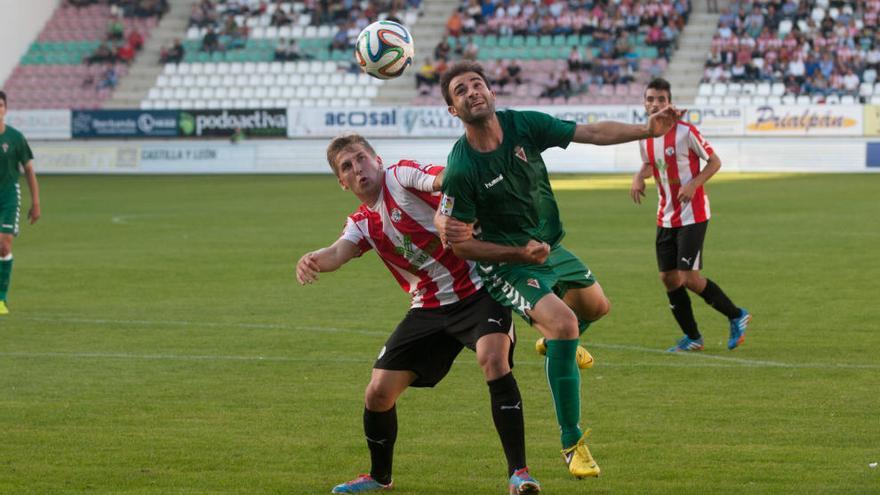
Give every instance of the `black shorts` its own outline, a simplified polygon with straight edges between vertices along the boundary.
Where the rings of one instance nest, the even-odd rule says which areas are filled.
[[[411,387],[432,387],[441,381],[448,372],[463,346],[475,351],[476,342],[483,336],[494,333],[507,333],[511,341],[508,357],[509,365],[513,367],[513,354],[516,339],[511,310],[500,305],[483,289],[458,302],[437,308],[419,308],[411,309],[386,342],[373,368],[388,370],[406,370],[414,372],[417,376]]]
[[[656,238],[656,252],[659,271],[664,272],[675,270],[691,271],[701,269],[703,264],[702,253],[704,240],[708,225],[708,221],[675,228],[658,227]]]

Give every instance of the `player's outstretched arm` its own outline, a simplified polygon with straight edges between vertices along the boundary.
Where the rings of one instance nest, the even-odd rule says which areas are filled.
[[[610,145],[623,143],[661,136],[668,132],[683,115],[685,110],[680,111],[670,106],[651,115],[646,125],[632,124],[610,121],[604,121],[591,124],[577,124],[572,142],[599,145]]]
[[[25,165],[24,169],[31,196],[31,207],[28,214],[30,224],[34,224],[41,216],[40,199],[39,187],[32,160]]]
[[[318,280],[318,273],[334,271],[359,254],[359,248],[353,242],[343,239],[339,239],[331,246],[307,253],[302,256],[297,263],[296,268],[297,281],[302,285],[310,284]]]
[[[466,241],[452,243],[453,252],[460,258],[479,261],[496,263],[500,262],[534,264],[543,264],[550,254],[550,246],[546,243],[531,239],[526,246],[509,246],[482,241],[472,238]]]

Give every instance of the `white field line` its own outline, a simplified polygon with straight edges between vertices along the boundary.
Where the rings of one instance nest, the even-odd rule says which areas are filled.
[[[658,363],[633,362],[627,363],[611,363],[603,362],[599,366],[612,367],[753,367],[799,369],[880,369],[880,364],[836,363],[811,363],[807,362],[795,363],[721,356],[705,353],[686,353],[671,355],[664,350],[639,346],[589,342],[586,347],[666,355],[676,362]],[[355,334],[386,337],[391,331],[360,330],[330,327],[281,324],[203,322],[180,320],[123,320],[76,318],[23,317],[24,320],[52,323],[76,323],[96,325],[121,325],[166,326],[259,329]],[[163,360],[271,361],[292,362],[372,362],[372,360],[337,358],[319,358],[280,356],[233,356],[211,355],[143,354],[115,353],[50,353],[0,352],[1,357],[50,357]]]

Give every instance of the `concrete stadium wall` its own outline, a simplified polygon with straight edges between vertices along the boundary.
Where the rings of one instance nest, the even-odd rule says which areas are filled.
[[[299,139],[295,140],[249,140],[236,144],[223,140],[188,140],[31,142],[38,173],[103,174],[185,174],[331,173],[324,158],[328,139]],[[880,143],[878,139],[851,137],[772,138],[719,137],[710,140],[721,159],[723,171],[744,172],[880,172]],[[573,144],[566,150],[552,149],[545,152],[544,159],[552,173],[631,173],[640,166],[640,154],[634,142],[623,145],[603,147]],[[387,165],[402,159],[415,159],[421,162],[443,164],[455,140],[446,138],[429,139],[372,138],[371,141]]]
[[[26,53],[29,46],[36,38],[56,7],[60,4],[60,0],[0,0],[0,11],[3,17],[3,26],[0,30],[0,81],[6,81],[21,57]]]

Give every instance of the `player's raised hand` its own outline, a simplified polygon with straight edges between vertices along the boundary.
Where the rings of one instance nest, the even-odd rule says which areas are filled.
[[[645,195],[645,190],[646,186],[645,179],[638,173],[633,179],[630,191],[630,195],[635,204],[641,204],[641,200]]]
[[[659,137],[665,135],[684,115],[686,109],[679,110],[671,104],[663,109],[656,112],[648,117],[648,129],[650,134],[654,137]]]
[[[296,274],[298,282],[302,285],[310,284],[318,280],[318,274],[320,271],[320,267],[316,259],[316,252],[309,252],[302,256],[299,260],[296,267]]]
[[[543,264],[549,256],[550,250],[550,244],[532,239],[524,247],[524,262],[535,264]]]

